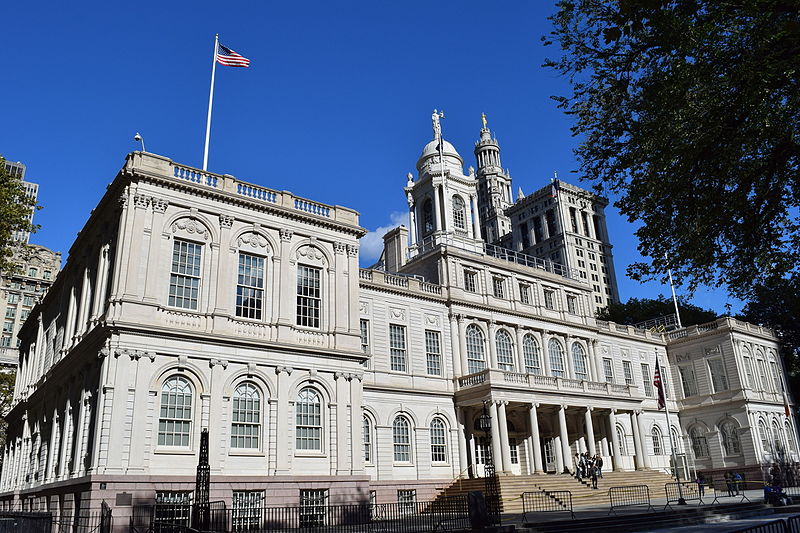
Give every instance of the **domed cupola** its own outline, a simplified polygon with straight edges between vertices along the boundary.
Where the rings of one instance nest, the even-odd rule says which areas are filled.
[[[421,176],[426,173],[431,173],[437,175],[441,174],[439,147],[438,141],[434,139],[425,146],[417,162],[416,167]],[[445,172],[450,171],[459,175],[463,175],[463,159],[451,143],[443,139],[442,142],[442,154],[444,158],[444,162]]]

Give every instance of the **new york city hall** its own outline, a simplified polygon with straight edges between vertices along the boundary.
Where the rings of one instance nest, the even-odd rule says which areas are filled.
[[[105,500],[119,517],[135,504],[191,500],[202,430],[208,428],[211,498],[236,506],[296,506],[305,501],[385,503],[432,499],[460,479],[480,478],[489,454],[500,477],[544,487],[549,479],[569,484],[576,452],[602,456],[609,474],[667,478],[673,446],[685,473],[758,470],[763,463],[798,460],[794,414],[785,415],[785,379],[776,336],[769,329],[727,317],[705,324],[663,332],[596,320],[595,311],[619,299],[610,237],[605,222],[606,199],[562,181],[530,183],[532,194],[515,193],[508,173],[501,165],[499,144],[484,121],[474,148],[474,169],[442,135],[434,116],[434,139],[425,145],[403,190],[409,206],[408,223],[385,234],[382,261],[370,268],[359,267],[359,239],[365,235],[357,211],[182,165],[155,153],[131,152],[72,245],[67,264],[20,330],[20,359],[0,482],[0,507],[58,511],[98,508]],[[671,418],[668,428],[652,383],[658,360]],[[485,411],[491,417],[490,429],[478,423]]]

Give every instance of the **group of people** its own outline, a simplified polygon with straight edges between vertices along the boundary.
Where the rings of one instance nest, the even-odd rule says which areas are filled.
[[[598,478],[602,478],[603,458],[599,455],[590,456],[588,452],[584,453],[576,453],[575,458],[575,476],[579,481],[585,478],[590,478],[592,482],[592,488],[597,489]]]

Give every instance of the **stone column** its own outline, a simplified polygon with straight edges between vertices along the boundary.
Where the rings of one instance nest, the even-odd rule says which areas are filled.
[[[565,461],[563,453],[562,444],[560,437],[554,437],[554,443],[553,445],[555,453],[556,459],[556,473],[563,473],[565,469]]]
[[[547,344],[550,338],[549,334],[546,330],[541,333],[541,351],[542,363],[544,371],[544,375],[549,376],[551,375],[551,370],[548,349]]]
[[[605,382],[604,377],[601,377],[601,366],[598,361],[597,352],[597,340],[591,340],[587,343],[589,348],[591,365],[594,373],[593,380],[597,382]]]
[[[434,185],[434,194],[435,214],[434,212],[435,220],[435,231],[437,232],[441,231],[441,222],[442,218],[440,194],[441,190],[441,185]]]
[[[458,377],[465,374],[462,370],[462,355],[460,349],[459,326],[456,315],[450,313],[449,318],[450,323],[451,343],[453,376]],[[443,375],[448,376],[446,369],[443,369]]]
[[[457,318],[458,325],[459,349],[461,359],[462,375],[470,374],[469,363],[467,357],[465,329],[464,315],[458,315]]]
[[[569,445],[566,417],[566,405],[561,404],[558,412],[559,430],[564,466],[564,472],[567,472],[569,469],[568,465],[570,464],[571,452]]]
[[[501,442],[502,464],[502,471],[508,473],[511,471],[511,461],[510,446],[508,432],[506,412],[507,401],[497,402],[498,408],[499,426],[499,430]]]
[[[490,360],[488,366],[489,368],[494,369],[498,368],[497,362],[496,345],[495,339],[496,331],[496,323],[493,321],[491,321],[488,328],[489,334],[487,339],[489,347],[489,356]]]
[[[595,439],[592,416],[592,407],[587,407],[585,413],[586,437],[589,455],[593,456],[597,454],[596,448]]]
[[[531,429],[531,448],[533,457],[531,459],[531,463],[534,467],[535,473],[544,473],[541,449],[540,435],[538,425],[538,415],[537,411],[538,405],[537,403],[532,403],[529,409],[529,421]]]
[[[493,401],[491,401],[489,407],[489,412],[491,419],[492,456],[496,471],[502,464],[502,451],[500,431],[500,426],[498,418],[498,405]]]
[[[636,412],[630,412],[630,421],[632,429],[634,441],[635,459],[635,467],[638,471],[644,469],[644,456],[643,443],[641,439]]]
[[[523,340],[524,334],[522,328],[518,327],[514,327],[516,342],[516,346],[517,364],[518,372],[522,373],[526,373],[527,369],[524,356],[523,345]]]
[[[649,469],[651,467],[650,458],[647,447],[646,443],[648,438],[648,435],[645,429],[643,421],[643,412],[639,410],[636,414],[636,421],[641,439],[641,446],[643,453],[643,465],[645,469]],[[662,446],[663,449],[663,443]]]
[[[349,395],[349,385],[346,374],[337,371],[334,375],[336,390],[336,433],[337,437],[336,456],[336,471],[337,475],[348,475],[350,472],[347,441],[348,436],[347,425],[347,415]],[[357,425],[355,419],[352,425]]]
[[[470,195],[471,210],[473,215],[473,220],[472,218],[473,226],[473,239],[481,239],[480,224],[479,213],[476,196],[474,195]]]
[[[415,206],[412,202],[412,200],[409,200],[409,222],[410,244],[413,248],[416,244],[417,238],[417,230],[415,216]]]
[[[468,456],[466,437],[465,410],[463,407],[456,406],[457,428],[459,463],[459,477],[462,477],[470,462]]]
[[[611,443],[612,471],[616,471],[621,470],[622,467],[620,453],[620,444],[618,440],[616,429],[616,421],[615,410],[613,409],[609,411],[608,422],[611,439]]]
[[[351,452],[351,474],[364,474],[364,458],[363,449],[361,445],[363,441],[363,390],[362,385],[363,377],[363,373],[359,373],[350,375],[350,430]],[[373,453],[375,448],[373,443]]]
[[[289,379],[293,370],[291,367],[279,366],[276,367],[277,381],[277,407],[276,434],[277,436],[275,444],[276,450],[276,475],[286,475],[290,474],[289,454],[293,448],[289,443],[293,435],[290,429],[290,416]]]
[[[571,335],[567,335],[565,342],[565,368],[567,377],[572,379],[576,379],[574,363],[571,350],[571,346],[573,341],[573,337]]]

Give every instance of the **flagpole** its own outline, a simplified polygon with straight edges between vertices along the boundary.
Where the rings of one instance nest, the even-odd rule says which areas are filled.
[[[671,267],[670,269],[668,264],[668,272],[673,301],[675,309],[678,326],[679,330],[682,326],[679,309],[678,307],[678,303],[674,286]],[[665,252],[664,257],[669,265],[669,259],[667,254]]]
[[[207,166],[209,145],[211,121],[213,98],[214,90],[215,72],[218,48],[218,34],[215,34],[214,52],[213,56],[211,80],[208,107],[205,140],[203,162],[202,170],[207,170]]]
[[[658,366],[658,360],[657,349],[656,352],[656,372],[659,372],[660,380],[661,393],[664,397],[664,407],[667,430],[667,439],[670,444],[672,464],[674,465],[675,471],[675,475],[678,488],[678,493],[679,497],[678,502],[679,505],[686,505],[686,501],[683,495],[682,487],[680,477],[680,469],[677,462],[677,457],[675,451],[675,447],[672,441],[671,434],[672,436],[668,405],[665,392],[665,383],[663,377],[660,376],[660,370]]]

